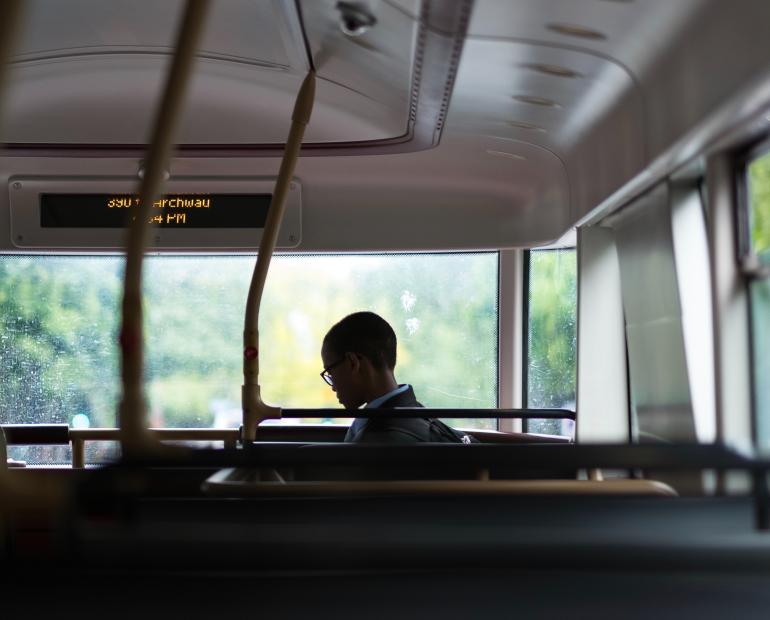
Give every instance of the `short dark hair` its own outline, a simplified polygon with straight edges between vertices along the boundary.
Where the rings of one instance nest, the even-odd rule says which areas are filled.
[[[374,367],[378,369],[386,368],[393,370],[396,364],[396,352],[397,342],[395,333],[391,326],[380,316],[372,312],[363,311],[350,314],[330,328],[323,341],[323,347],[340,356],[348,352],[360,354],[370,360]]]

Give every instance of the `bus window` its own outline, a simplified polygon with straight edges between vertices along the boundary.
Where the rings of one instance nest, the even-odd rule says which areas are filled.
[[[750,307],[752,340],[754,397],[756,438],[758,446],[764,452],[770,451],[770,383],[767,378],[770,374],[770,299],[770,272],[767,268],[770,263],[770,152],[766,152],[749,162],[746,176],[747,187],[746,216],[744,220],[750,229],[742,231],[750,243],[744,249],[744,254],[748,254],[748,261],[743,261],[750,266]]]
[[[770,151],[751,161],[748,168],[749,209],[750,241],[750,252],[759,258],[764,264],[770,263]]]
[[[576,389],[576,307],[577,303],[576,250],[571,248],[534,250],[529,252],[526,337],[527,341],[525,370],[526,406],[532,408],[565,408],[574,410]],[[574,422],[567,420],[529,420],[524,428],[529,432],[574,436]]]
[[[265,401],[287,407],[339,407],[333,391],[319,379],[321,341],[328,328],[346,314],[367,308],[387,317],[399,337],[397,379],[413,384],[419,400],[429,407],[492,408],[497,406],[498,253],[473,253],[346,255],[276,255],[267,282],[261,325],[263,356],[260,370]],[[4,423],[64,423],[79,427],[114,427],[118,394],[117,319],[123,258],[111,256],[3,256],[0,260],[0,320],[3,326],[0,350],[3,359],[0,400]],[[145,336],[148,343],[146,370],[149,424],[154,427],[238,427],[241,422],[240,398],[243,309],[254,260],[254,256],[156,256],[147,258]],[[69,462],[69,447],[11,447],[11,457],[32,462]],[[470,428],[494,428],[495,420],[451,420],[452,424]],[[89,441],[87,459],[113,454],[107,443],[98,450]],[[342,422],[331,418],[302,420],[309,423]]]

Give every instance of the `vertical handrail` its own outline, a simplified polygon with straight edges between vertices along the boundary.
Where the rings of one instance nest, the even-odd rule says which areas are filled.
[[[4,476],[6,475],[8,467],[7,464],[8,457],[7,452],[7,447],[6,440],[4,432],[2,428],[0,428],[0,495],[2,495],[3,483],[5,480]]]
[[[255,441],[258,424],[264,419],[281,417],[281,408],[268,406],[262,401],[258,379],[259,371],[259,340],[258,325],[260,305],[270,263],[283,217],[284,208],[290,184],[303,139],[305,128],[310,119],[315,97],[315,73],[312,69],[305,78],[297,96],[292,116],[292,122],[263,234],[247,299],[244,326],[244,341],[243,362],[244,383],[242,387],[243,441]]]
[[[23,0],[3,0],[0,4],[0,90],[5,88],[8,72],[9,64],[9,59],[14,48],[16,40],[18,36],[24,4]],[[4,99],[0,99],[0,102],[4,103]]]
[[[4,95],[9,69],[9,60],[17,37],[23,9],[23,0],[6,0],[0,3],[0,118],[2,118],[2,108],[5,101]],[[7,454],[5,436],[0,428],[0,496],[8,484],[5,475],[7,471]]]
[[[164,173],[169,161],[194,63],[197,46],[210,4],[210,0],[188,0],[176,42],[176,49],[152,131],[150,146],[139,191],[139,201],[134,218],[129,227],[126,245],[126,260],[122,306],[122,323],[120,332],[122,399],[119,408],[119,424],[121,431],[121,446],[124,454],[134,452],[161,448],[161,444],[146,431],[146,405],[143,393],[143,376],[144,354],[142,330],[143,326],[143,310],[141,292],[143,259],[150,232],[148,221],[152,205],[160,194]]]
[[[72,438],[70,442],[71,446],[71,464],[73,469],[83,469],[85,466],[85,441],[82,439]]]
[[[10,477],[7,464],[7,452],[4,432],[0,428],[0,516],[7,514],[20,513],[30,510],[51,510],[62,503],[64,491],[60,485],[54,486],[47,484],[34,486],[22,485]],[[2,108],[6,100],[5,95],[9,71],[9,60],[19,33],[24,7],[24,0],[0,0],[0,118],[2,118]]]

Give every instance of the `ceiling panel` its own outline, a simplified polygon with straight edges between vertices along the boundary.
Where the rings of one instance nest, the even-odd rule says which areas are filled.
[[[661,47],[677,33],[685,21],[707,4],[710,0],[508,0],[504,2],[497,0],[476,0],[469,30],[469,36],[528,40],[551,45],[577,48],[610,58],[628,67],[631,72],[638,73],[659,53]]]
[[[175,35],[184,6],[182,0],[165,0],[161,2],[146,0],[68,0],[64,2],[49,0],[32,0],[27,3],[24,28],[15,56],[16,60],[87,54],[166,52],[173,50]],[[212,3],[201,46],[202,54],[229,57],[247,62],[264,63],[286,68],[305,66],[301,52],[286,32],[284,2],[255,2],[251,0],[228,0]]]
[[[472,40],[466,42],[455,86],[448,119],[449,128],[515,138],[557,149],[566,149],[573,144],[620,100],[629,107],[630,118],[642,114],[640,93],[636,92],[633,79],[624,69],[611,61],[589,53],[505,40]]]
[[[153,0],[33,0],[25,17],[25,25],[15,54],[6,103],[6,142],[18,144],[132,146],[146,143],[173,49],[177,26],[185,4],[179,0],[160,2]],[[179,143],[187,145],[281,145],[287,137],[294,97],[309,66],[295,0],[226,0],[212,3],[181,125]],[[356,37],[344,35],[339,27],[340,15],[334,0],[317,0],[301,3],[319,79],[313,117],[304,138],[311,143],[343,143],[394,139],[408,133],[412,71],[418,24],[403,7],[386,2],[370,2],[378,23],[368,32]]]

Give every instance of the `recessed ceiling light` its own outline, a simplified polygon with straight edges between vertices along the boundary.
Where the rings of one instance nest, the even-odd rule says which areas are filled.
[[[558,77],[573,78],[581,77],[581,74],[572,70],[561,66],[549,64],[535,63],[527,63],[520,66],[541,73]]]
[[[525,161],[528,159],[521,155],[516,154],[512,153],[487,149],[486,153],[493,156],[502,157],[519,161]]]
[[[547,24],[548,29],[561,34],[596,40],[603,40],[607,38],[604,34],[598,31],[572,24],[556,24]]]
[[[531,123],[520,121],[507,121],[508,125],[515,128],[522,129],[539,132],[546,133],[547,131],[546,129],[540,126]]]
[[[520,102],[545,107],[557,108],[560,107],[558,103],[546,98],[536,96],[524,95],[513,96],[513,99]]]
[[[340,28],[345,35],[352,37],[357,37],[366,33],[372,26],[376,25],[377,21],[376,17],[371,13],[365,4],[358,2],[353,2],[340,0],[336,3],[336,7],[340,14]]]

